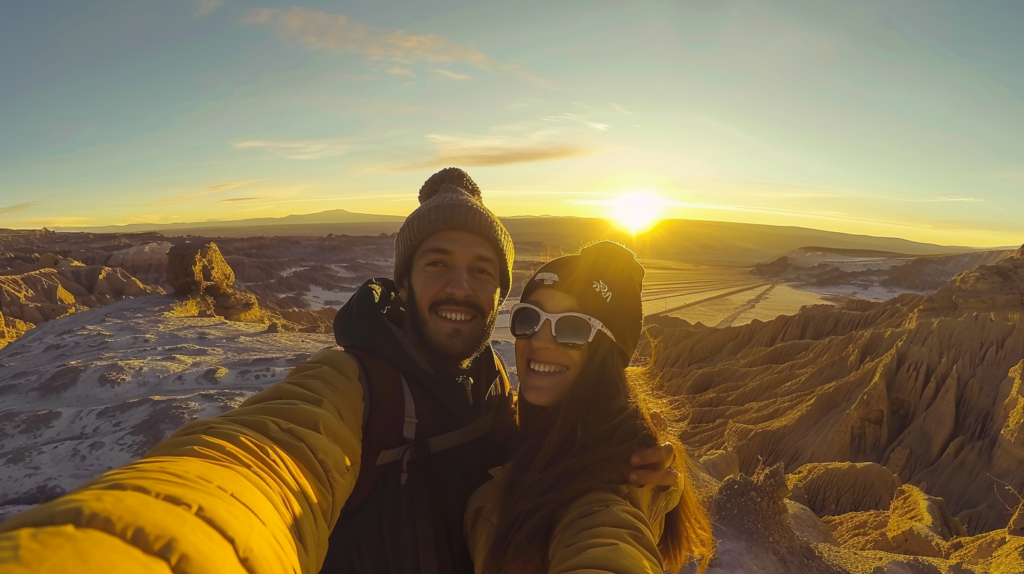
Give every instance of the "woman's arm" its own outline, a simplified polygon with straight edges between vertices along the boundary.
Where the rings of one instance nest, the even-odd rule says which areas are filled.
[[[577,500],[565,513],[554,531],[549,548],[549,574],[560,574],[576,572],[663,573],[661,557],[657,545],[663,523],[664,513],[678,502],[678,488],[621,488],[619,492],[605,491],[593,492]]]
[[[151,450],[143,459],[105,474],[69,494],[29,510],[0,525],[0,572],[110,572],[252,574],[287,572],[317,573],[326,553],[328,535],[356,481],[361,450],[362,392],[355,361],[338,349],[321,352],[292,371],[284,381],[248,399],[239,407],[216,417],[191,422]]]

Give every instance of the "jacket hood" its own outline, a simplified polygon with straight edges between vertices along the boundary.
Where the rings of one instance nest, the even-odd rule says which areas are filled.
[[[432,371],[406,338],[402,331],[405,313],[394,282],[384,278],[374,278],[366,281],[340,310],[333,321],[336,341],[341,347],[356,347],[396,367],[406,378],[408,382],[421,388],[432,404],[432,411],[439,416],[440,427],[457,428],[473,422],[479,414],[474,414],[482,405],[471,405],[462,384],[456,381],[457,376]],[[474,379],[474,395],[483,398],[488,389],[475,388],[481,385],[489,387],[499,371],[495,363],[498,359],[489,345],[474,361],[466,373]]]
[[[334,320],[334,331],[336,342],[343,347],[356,347],[394,365],[407,375],[417,375],[426,370],[421,359],[413,355],[414,351],[408,348],[408,343],[400,339],[399,331],[404,320],[404,310],[394,282],[389,279],[375,278],[366,281],[339,311]]]

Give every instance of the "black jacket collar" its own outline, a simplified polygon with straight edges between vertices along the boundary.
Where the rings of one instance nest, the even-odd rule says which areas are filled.
[[[389,279],[376,278],[366,281],[339,311],[334,322],[334,330],[337,343],[343,347],[356,347],[396,367],[410,383],[418,386],[427,398],[441,433],[469,424],[483,413],[483,400],[490,386],[501,372],[496,363],[498,359],[490,346],[475,359],[465,374],[473,378],[474,404],[470,404],[463,385],[456,380],[456,376],[433,372],[406,339],[401,329],[405,316],[394,282]]]

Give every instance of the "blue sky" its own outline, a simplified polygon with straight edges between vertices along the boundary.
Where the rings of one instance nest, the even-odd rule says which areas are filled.
[[[463,166],[483,187],[485,203],[500,215],[548,214],[607,216],[637,191],[656,195],[662,216],[804,226],[952,244],[1016,245],[1024,238],[1024,33],[1024,4],[1017,2],[884,1],[520,2],[307,2],[300,4],[231,0],[40,2],[7,3],[0,11],[0,227],[77,226],[275,216],[337,209],[403,215],[415,207],[418,185],[438,167]]]

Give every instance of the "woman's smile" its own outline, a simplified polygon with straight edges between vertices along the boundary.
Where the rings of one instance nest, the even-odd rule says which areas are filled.
[[[569,366],[541,362],[530,359],[529,358],[528,363],[530,371],[540,374],[557,374],[569,370]]]

